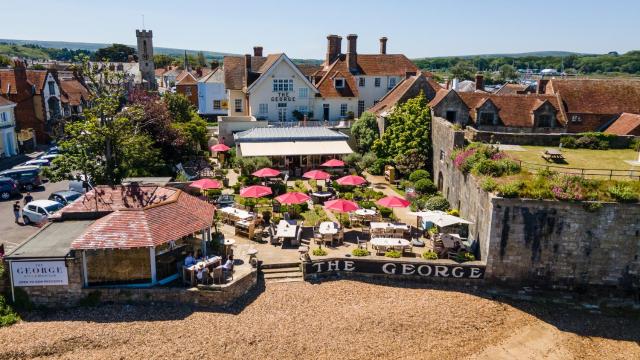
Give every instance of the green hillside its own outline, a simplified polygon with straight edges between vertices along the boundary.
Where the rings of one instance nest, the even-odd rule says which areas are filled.
[[[20,45],[10,44],[0,42],[0,54],[9,57],[18,57],[34,59],[50,59],[49,54],[45,50],[38,48],[28,47]]]

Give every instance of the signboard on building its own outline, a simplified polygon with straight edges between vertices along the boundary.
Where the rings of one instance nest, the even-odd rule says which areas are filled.
[[[11,263],[13,286],[19,287],[38,286],[51,286],[68,285],[68,277],[67,268],[64,261],[16,261]]]
[[[442,264],[418,262],[384,261],[375,261],[360,259],[334,259],[330,260],[314,261],[305,263],[305,274],[318,274],[334,272],[363,273],[374,274],[426,277],[459,278],[470,279],[481,279],[484,277],[485,265]]]

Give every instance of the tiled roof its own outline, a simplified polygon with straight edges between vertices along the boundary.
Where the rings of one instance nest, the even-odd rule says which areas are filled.
[[[462,99],[470,110],[469,114],[473,121],[476,122],[477,109],[486,101],[490,100],[498,109],[498,115],[504,126],[513,127],[533,127],[532,113],[547,101],[558,111],[556,114],[558,122],[562,124],[566,124],[566,120],[563,115],[558,104],[557,97],[552,95],[537,94],[523,95],[499,95],[475,92],[462,92],[458,94]]]
[[[90,96],[88,89],[84,86],[76,79],[60,79],[60,84],[62,96],[62,101],[71,105],[76,106],[81,104],[83,100],[88,100]]]
[[[405,102],[410,98],[417,96],[422,89],[426,93],[426,87],[432,87],[435,93],[440,87],[438,84],[435,89],[430,81],[422,75],[415,75],[403,80],[382,98],[378,103],[368,110],[379,116],[388,112],[399,103]]]
[[[623,113],[603,132],[617,135],[633,135],[640,136],[640,114]]]
[[[306,76],[314,76],[317,72],[322,70],[322,66],[318,65],[306,64],[297,64],[298,69]]]
[[[221,68],[217,68],[210,72],[209,74],[205,75],[199,79],[198,78],[198,82],[207,83],[211,83],[224,82],[224,74]]]
[[[340,55],[340,57],[331,65],[322,78],[316,85],[316,86],[322,97],[326,98],[335,97],[356,97],[359,95],[357,85],[355,78],[349,70],[345,55]],[[337,78],[345,78],[345,83],[343,88],[336,88],[333,80]]]
[[[47,70],[27,70],[26,75],[27,73],[27,79],[30,84],[34,85],[36,94],[41,94],[41,92],[44,88],[44,86],[48,72]]]
[[[429,106],[432,107],[436,106],[439,103],[453,90],[441,88],[437,90],[436,95],[429,103]]]
[[[0,106],[16,105],[15,104],[15,103],[1,96],[0,97]]]
[[[529,85],[521,84],[505,84],[505,85],[501,87],[498,91],[495,92],[495,94],[504,95],[512,95],[521,94],[525,92],[529,87]]]
[[[14,69],[0,69],[0,94],[6,94],[8,93],[13,95],[17,94],[17,89],[16,80],[15,76]],[[47,70],[26,70],[27,82],[35,88],[35,94],[40,94],[43,88],[48,72]]]
[[[640,80],[606,80],[584,79],[566,80],[552,79],[546,87],[546,93],[552,93],[559,94],[568,113],[597,114],[619,114],[624,112],[640,114]]]
[[[261,142],[270,141],[274,142],[293,141],[324,141],[346,140],[350,137],[342,133],[322,127],[305,127],[283,128],[254,128],[235,134],[236,142]]]
[[[357,54],[357,63],[362,75],[377,76],[375,75],[388,76],[398,76],[405,77],[408,72],[416,74],[420,71],[415,64],[404,55],[400,54]]]
[[[225,56],[223,60],[224,73],[225,77],[225,89],[240,90],[244,87],[245,77],[245,72],[244,57],[240,56]],[[259,57],[251,56],[251,67],[253,71],[260,69],[267,59],[264,57]]]
[[[106,194],[113,195],[112,203],[98,206],[107,207],[112,210],[106,215],[97,220],[81,235],[71,243],[71,249],[120,249],[157,246],[183,237],[211,226],[215,210],[214,206],[176,189],[149,186],[135,187],[135,191],[128,193],[125,186],[111,188],[100,187],[98,190],[105,190]],[[62,210],[65,214],[68,208],[78,203],[94,203],[95,198],[78,200]],[[87,195],[91,197],[92,191]]]
[[[197,81],[195,77],[191,74],[187,72],[185,72],[178,78],[180,79],[176,79],[176,85],[196,85]]]

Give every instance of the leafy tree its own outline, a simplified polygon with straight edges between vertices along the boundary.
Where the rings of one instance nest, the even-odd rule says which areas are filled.
[[[507,81],[515,79],[518,77],[516,69],[513,66],[508,64],[503,64],[499,69],[500,79],[503,81]]]
[[[11,61],[9,57],[2,55],[0,55],[0,67],[8,67],[11,63]]]
[[[175,122],[187,122],[191,120],[191,113],[194,109],[193,105],[190,102],[183,94],[166,92],[163,96],[163,101],[165,102],[172,117]]]
[[[207,62],[205,57],[202,51],[201,51],[197,53],[196,63],[200,68],[205,67],[207,66]]]
[[[130,55],[135,55],[136,51],[135,49],[126,45],[113,43],[115,44],[108,47],[102,48],[97,50],[95,54],[95,59],[99,61],[106,60],[112,62],[127,62]]]
[[[473,79],[475,74],[477,70],[473,65],[473,64],[467,61],[462,61],[457,63],[457,64],[450,68],[451,76],[460,80],[469,80]]]
[[[163,100],[166,104],[172,119],[172,125],[182,136],[186,144],[190,145],[192,150],[196,150],[207,146],[207,122],[199,116],[195,108],[184,95],[175,93],[165,93]]]
[[[409,177],[409,181],[414,182],[414,183],[422,179],[428,179],[430,178],[430,174],[427,170],[421,169],[419,169],[412,172]]]
[[[357,121],[356,120],[351,129],[353,135],[356,141],[358,153],[364,153],[370,150],[374,142],[379,136],[379,131],[375,115],[369,112],[364,112]]]
[[[155,54],[154,57],[154,63],[156,68],[163,68],[168,66],[171,65],[174,60],[174,58],[168,55],[164,54]]]
[[[394,159],[395,164],[398,171],[402,174],[407,174],[412,173],[419,169],[426,167],[428,159],[426,155],[422,150],[416,149],[409,149],[406,153],[402,154],[398,154]]]
[[[419,95],[394,108],[393,112],[387,117],[387,125],[382,136],[374,141],[373,150],[379,159],[396,159],[398,155],[404,155],[414,150],[422,154],[430,154],[431,150],[431,141],[430,137],[431,121],[431,115],[427,100],[422,91]]]
[[[237,158],[238,165],[241,169],[241,174],[245,176],[249,176],[255,171],[265,167],[271,167],[273,162],[267,157],[245,157],[241,158]]]

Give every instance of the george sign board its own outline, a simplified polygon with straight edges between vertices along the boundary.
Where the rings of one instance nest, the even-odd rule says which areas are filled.
[[[64,261],[15,261],[11,263],[11,269],[13,285],[17,287],[40,286],[51,286],[68,285],[68,277],[67,268]]]
[[[344,272],[376,274],[427,277],[478,279],[484,278],[485,265],[440,264],[416,262],[382,261],[376,261],[356,259],[334,259],[321,261],[315,260],[304,264],[305,268],[305,274],[319,274],[339,271]]]

